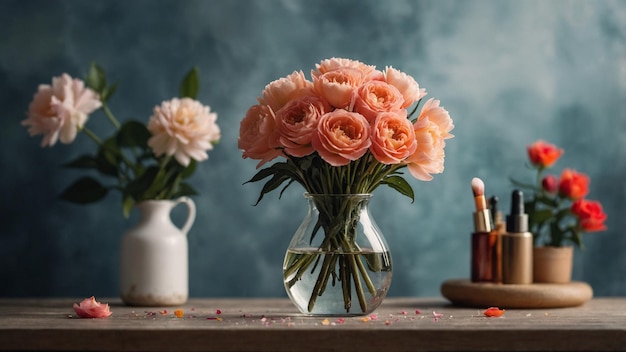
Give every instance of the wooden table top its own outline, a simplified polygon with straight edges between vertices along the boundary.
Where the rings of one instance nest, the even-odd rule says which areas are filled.
[[[374,315],[361,317],[331,318],[308,317],[299,314],[287,299],[191,299],[181,307],[156,308],[124,306],[119,299],[104,299],[97,297],[98,301],[110,304],[113,315],[105,319],[78,319],[71,305],[81,299],[22,299],[0,298],[0,350],[129,351],[302,351],[321,350],[352,351],[454,351],[522,350],[581,351],[609,351],[626,350],[626,298],[596,298],[579,307],[554,309],[508,309],[501,318],[486,318],[481,309],[453,307],[444,298],[387,298]],[[185,315],[180,319],[173,313],[179,308]]]

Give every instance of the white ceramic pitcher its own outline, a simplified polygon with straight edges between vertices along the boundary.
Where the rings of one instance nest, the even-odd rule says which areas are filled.
[[[140,202],[136,206],[140,212],[140,218],[137,224],[123,236],[121,244],[121,255],[120,278],[121,298],[127,305],[146,306],[170,306],[184,304],[188,298],[188,243],[187,234],[195,219],[196,211],[194,202],[189,197],[182,197],[175,200],[152,200]],[[172,209],[181,203],[187,206],[188,214],[184,224],[180,229],[173,224],[170,215]]]

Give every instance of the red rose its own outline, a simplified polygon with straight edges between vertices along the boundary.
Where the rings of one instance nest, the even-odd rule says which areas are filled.
[[[579,199],[572,204],[571,211],[578,217],[580,226],[585,232],[592,232],[603,231],[607,229],[603,222],[607,219],[607,215],[603,211],[601,203],[583,199]]]
[[[541,140],[539,140],[531,145],[527,146],[527,150],[529,158],[532,164],[539,167],[544,168],[552,166],[564,152],[563,150],[553,145]]]
[[[561,195],[571,199],[578,199],[582,198],[587,195],[588,191],[589,183],[589,178],[586,174],[577,172],[574,170],[565,168],[563,171],[559,183],[559,192]]]
[[[559,182],[556,176],[552,175],[548,175],[543,178],[542,183],[542,188],[546,191],[553,194],[557,192],[559,187]]]

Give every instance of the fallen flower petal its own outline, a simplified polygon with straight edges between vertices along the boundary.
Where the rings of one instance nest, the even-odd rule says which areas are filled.
[[[96,301],[94,296],[85,299],[78,304],[74,303],[73,307],[78,316],[82,318],[105,318],[109,317],[112,313],[109,308],[108,304],[102,304]]]
[[[174,315],[178,318],[180,318],[184,317],[184,312],[182,311],[184,310],[178,309],[174,311]]]
[[[504,309],[500,309],[497,307],[491,307],[483,311],[483,314],[487,317],[499,317],[503,315],[505,311]]]
[[[433,316],[433,321],[436,322],[442,317],[443,317],[443,313],[437,313],[434,311],[432,312]]]

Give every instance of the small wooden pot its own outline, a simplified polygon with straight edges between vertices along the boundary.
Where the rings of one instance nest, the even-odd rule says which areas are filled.
[[[573,246],[558,247],[548,246],[544,246],[542,247],[535,247],[533,251],[533,281],[536,283],[568,283],[571,281],[573,262]]]

